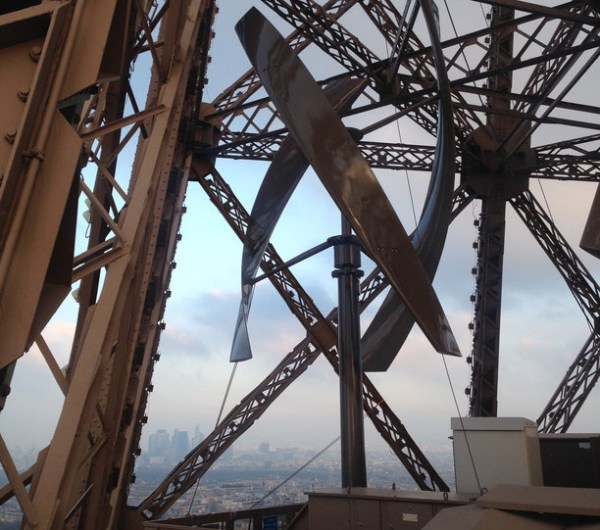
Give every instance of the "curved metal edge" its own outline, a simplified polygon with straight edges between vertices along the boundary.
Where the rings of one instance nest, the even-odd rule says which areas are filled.
[[[580,248],[600,259],[600,186],[598,186],[596,190],[595,194],[582,235],[580,242]]]
[[[438,131],[431,179],[422,214],[416,229],[411,238],[413,244],[429,278],[433,281],[443,250],[451,217],[455,170],[455,155],[453,114],[449,82],[439,38],[439,31],[435,5],[429,0],[422,0],[421,4],[431,38],[440,100],[438,108]],[[390,291],[365,332],[361,342],[364,371],[384,371],[389,368],[409,334],[414,324],[414,318],[394,289]],[[447,352],[459,356],[460,352]]]

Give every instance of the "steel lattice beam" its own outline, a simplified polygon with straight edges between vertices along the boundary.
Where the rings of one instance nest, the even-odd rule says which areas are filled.
[[[321,351],[308,338],[296,346],[259,385],[238,404],[202,442],[189,453],[186,457],[136,509],[140,513],[146,518],[155,519],[163,516],[173,503],[200,479],[222,453],[228,449],[267,409],[274,400],[314,362]]]
[[[600,158],[598,153],[594,152],[587,155],[571,155],[567,154],[541,155],[537,156],[538,163],[536,168],[532,169],[531,176],[537,178],[548,178],[560,180],[586,181],[593,182],[600,182]]]
[[[568,72],[578,55],[598,44],[595,27],[581,43],[574,41],[582,31],[582,21],[594,21],[591,17],[583,17],[579,24],[569,19],[561,21],[549,41],[546,53],[523,61],[523,56],[533,44],[527,42],[514,54],[515,58],[502,67],[491,70],[484,68],[489,59],[491,51],[487,51],[480,63],[469,70],[482,72],[473,77],[467,70],[461,70],[462,77],[452,76],[453,94],[457,116],[461,123],[461,135],[467,135],[470,128],[478,123],[477,112],[504,112],[520,118],[521,122],[551,123],[595,127],[591,121],[561,120],[551,116],[536,116],[536,111],[542,105],[564,108],[573,106],[563,101],[552,101],[542,95],[532,93],[533,87],[526,93],[503,96],[515,101],[516,108],[502,111],[483,105],[478,106],[470,103],[461,95],[462,91],[478,93],[480,97],[494,97],[492,89],[477,88],[469,84],[488,76],[501,75],[505,71],[534,67],[528,86],[553,86]],[[258,121],[258,110],[267,110],[273,115],[274,111],[267,99],[261,102],[246,104],[237,111],[230,106],[227,114],[233,112],[246,126],[237,132],[233,132],[228,124],[224,126],[221,150],[238,155],[256,159],[268,158],[275,152],[280,142],[278,133],[274,130],[269,130],[262,125],[255,128],[256,137],[253,141],[246,125],[264,123],[281,125],[278,120],[262,118]],[[478,46],[478,39],[505,26],[504,22],[494,25],[491,29],[473,33],[458,39],[451,39],[442,44],[449,50],[458,45],[458,49],[448,60],[450,72],[458,66],[458,60],[470,46]],[[413,51],[408,49],[404,60],[412,74],[426,65],[431,66],[430,51],[422,46]],[[298,18],[316,16],[313,10],[278,0],[272,7],[279,12],[294,12]],[[383,32],[389,34],[393,19],[402,19],[398,13],[389,12],[389,7],[378,6],[376,19],[385,21]],[[318,17],[321,25],[336,35],[335,23],[340,12],[333,11],[332,17],[328,10],[329,2],[323,9],[323,14]],[[545,170],[536,172],[536,163],[530,168],[538,176],[563,179],[565,164],[555,173],[549,170],[545,160],[540,160]],[[527,15],[516,20],[517,27],[539,19],[538,31],[547,26],[548,20],[539,14]],[[570,9],[574,12],[588,12],[589,8],[578,3]],[[422,89],[413,96],[418,98],[430,93],[430,89]],[[402,99],[411,102],[411,96],[407,93]],[[468,118],[461,113],[472,108]],[[586,109],[581,106],[581,113],[589,112],[592,107]],[[368,52],[361,64],[368,64]],[[411,39],[416,47],[420,41]],[[302,43],[307,44],[309,39],[305,37]],[[252,111],[252,106],[257,104],[256,110]],[[347,57],[354,57],[348,52]],[[422,112],[418,107],[415,112]]]
[[[46,321],[35,322],[30,329],[22,322],[28,342],[36,341],[65,398],[54,438],[34,467],[26,502],[20,496],[20,483],[12,485],[26,511],[23,528],[116,528],[125,504],[138,444],[167,290],[186,181],[183,171],[187,142],[179,133],[193,130],[189,123],[202,86],[192,72],[204,73],[214,10],[214,1],[171,2],[170,9],[155,10],[152,4],[114,2],[80,2],[51,3],[33,9],[33,31],[22,32],[26,39],[37,33],[41,17],[55,18],[49,33],[34,42],[47,46],[50,55],[36,54],[27,60],[55,74],[38,76],[46,97],[31,94],[39,108],[29,107],[31,124],[40,119],[37,130],[19,129],[18,154],[23,143],[38,147],[38,162],[30,165],[34,197],[39,195],[40,206],[21,190],[17,194],[27,203],[19,215],[28,225],[28,241],[21,237],[19,252],[37,251],[27,267],[51,287],[59,277],[68,294],[71,282],[81,280],[80,319],[66,376],[62,373],[50,348],[39,334]],[[152,54],[155,72],[146,106],[139,109],[128,81],[130,64],[141,50]],[[60,239],[75,232],[77,198],[79,193],[89,200],[90,246],[84,253],[73,257],[74,244]],[[137,140],[136,133],[141,137],[138,153],[131,175],[126,191],[115,178],[115,161],[126,143]],[[19,221],[14,219],[3,257],[14,267],[20,263],[12,254],[10,239],[20,233]],[[50,290],[45,286],[37,310],[47,319],[56,301],[43,299]],[[60,262],[44,263],[47,248],[51,251],[55,240]],[[54,223],[47,213],[62,222],[57,236],[49,235]],[[32,134],[51,132],[47,141],[36,140]],[[155,43],[153,30],[160,22],[160,44]],[[125,102],[129,99],[133,110],[129,116],[124,115]],[[2,199],[12,201],[14,197],[3,186]],[[27,8],[13,16],[23,24]],[[91,170],[97,169],[94,184],[88,186]],[[19,309],[13,299],[15,314],[36,312]],[[101,283],[97,278],[102,267],[105,271]],[[20,271],[21,281],[27,281],[24,269]],[[1,331],[8,345],[9,332]],[[0,17],[3,25],[12,15]],[[16,166],[5,175],[11,179]]]
[[[544,149],[536,148],[535,162],[525,169],[531,171],[531,177],[554,180],[600,182],[600,156],[595,149],[583,154],[570,154],[572,147],[570,143],[564,149],[565,153],[554,150],[550,154]],[[358,145],[363,155],[372,168],[430,172],[435,152],[433,146],[375,142],[362,140]],[[283,133],[261,137],[257,135],[238,136],[238,141],[232,144],[224,143],[218,148],[202,151],[208,155],[216,154],[221,158],[268,161],[273,159],[285,137]],[[460,170],[460,164],[456,167]]]
[[[538,243],[551,260],[565,281],[583,312],[593,332],[570,368],[538,420],[541,429],[545,432],[565,432],[569,427],[577,412],[599,378],[598,363],[598,339],[596,330],[600,311],[600,288],[594,279],[560,233],[550,217],[546,214],[530,192],[526,192],[511,201],[513,206]]]
[[[594,330],[573,362],[553,395],[537,420],[539,431],[545,433],[566,433],[577,413],[584,404],[585,400],[600,378],[600,337]]]
[[[596,324],[599,320],[600,314],[600,287],[548,215],[542,208],[531,192],[525,192],[511,200],[511,203],[540,246],[551,260],[567,284],[589,324],[591,329],[595,329]]]
[[[487,172],[480,176],[477,169],[470,171],[466,167],[462,177],[475,182],[477,178],[487,183],[479,194],[482,206],[477,247],[476,293],[475,314],[473,325],[472,371],[470,390],[470,415],[475,416],[497,416],[498,377],[500,345],[500,324],[505,233],[506,195],[498,191],[503,188],[499,181],[508,176]],[[512,72],[506,65],[513,57],[514,29],[509,23],[516,18],[513,9],[493,7],[490,26],[503,28],[493,32],[490,47],[489,71],[496,72],[489,76],[489,83],[494,92],[494,97],[489,100],[489,107],[496,111],[487,115],[487,131],[497,142],[503,142],[514,125],[514,118],[506,113],[511,107],[510,93],[512,88]]]
[[[482,200],[482,211],[479,221],[479,236],[477,242],[477,260],[475,314],[473,326],[472,376],[470,390],[470,415],[475,416],[497,416],[498,369],[499,357],[502,274],[505,234],[505,202],[503,198],[485,196]]]

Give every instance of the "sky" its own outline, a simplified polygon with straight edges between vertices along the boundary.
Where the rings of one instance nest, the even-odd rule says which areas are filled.
[[[171,288],[160,347],[161,359],[156,365],[142,445],[145,449],[148,435],[159,429],[211,432],[217,421],[232,369],[228,359],[240,295],[241,244],[197,183],[190,183]],[[537,418],[589,334],[585,318],[553,266],[509,206],[503,290],[499,396],[499,415]],[[415,328],[388,372],[368,375],[424,451],[449,450],[450,418],[469,411],[464,389],[469,385],[470,369],[465,358],[470,352],[473,306],[469,299],[475,288],[472,272],[476,257],[472,246],[477,236],[474,220],[479,216],[479,205],[473,202],[451,226],[434,285],[464,356],[444,358],[436,353],[419,330]],[[271,447],[310,447],[319,450],[339,435],[338,380],[326,359],[319,358],[271,407],[235,445],[250,448],[269,440]],[[10,447],[42,449],[51,437],[61,402],[60,394],[39,353],[33,348],[20,362],[6,409],[0,415],[0,428]],[[255,358],[238,365],[224,410],[229,412],[306,334],[269,283],[261,282],[256,288],[250,319],[250,334]],[[309,170],[292,197],[273,236],[273,244],[284,259],[289,259],[339,233],[339,215],[316,176]],[[231,27],[251,5],[256,5],[275,22],[276,18],[257,1],[221,1],[204,99],[209,102],[250,67]],[[547,204],[557,226],[576,249],[595,189],[594,184],[531,181],[531,190]],[[337,304],[337,283],[331,276],[333,257],[330,250],[293,267],[294,274],[325,315]],[[408,232],[415,227],[411,194],[418,214],[427,185],[427,175],[377,173]],[[217,167],[249,212],[267,166],[263,164],[222,160]],[[71,297],[43,333],[61,363],[67,362],[74,325],[75,303]],[[573,425],[572,432],[598,432],[599,390],[595,388]],[[368,449],[385,447],[368,419],[365,424]],[[418,143],[422,141],[422,132],[402,123],[404,141]],[[597,260],[581,252],[581,259],[597,278],[600,272]],[[453,10],[462,15],[471,3],[452,1]],[[456,26],[474,22],[467,17],[455,16]],[[314,64],[315,76],[327,67],[316,59]],[[478,8],[473,13],[477,25],[484,24]],[[366,312],[360,324],[365,329],[371,312]],[[394,127],[379,134],[398,134]],[[23,422],[21,418],[36,418],[35,422]],[[278,27],[285,31],[286,25],[277,20]],[[365,274],[372,265],[364,261]]]

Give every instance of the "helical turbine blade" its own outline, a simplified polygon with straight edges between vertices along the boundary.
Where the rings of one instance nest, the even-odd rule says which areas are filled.
[[[427,275],[404,229],[378,181],[358,149],[353,139],[339,118],[319,86],[276,29],[256,9],[252,9],[236,24],[236,30],[244,48],[272,101],[291,134],[342,213],[351,224],[367,251],[383,270],[391,283],[414,315],[415,319],[436,350],[445,353],[458,353],[459,349],[448,322]]]
[[[284,141],[268,169],[254,202],[244,240],[241,271],[242,295],[234,332],[230,360],[232,362],[247,360],[252,357],[251,347],[247,325],[254,287],[253,282],[274,229],[290,197],[309,165],[308,161],[292,137],[288,136]],[[342,78],[331,82],[325,88],[325,93],[337,112],[342,112],[351,106],[364,88],[365,81],[349,78]]]
[[[415,231],[410,238],[430,280],[434,278],[442,253],[451,216],[455,173],[454,123],[449,83],[439,38],[438,22],[434,6],[431,0],[422,0],[421,6],[431,38],[439,94],[438,113],[438,127],[435,154],[430,182],[422,213]],[[392,288],[362,337],[361,346],[364,371],[383,371],[387,370],[399,351],[414,324],[413,316],[396,292]]]
[[[595,194],[580,242],[580,247],[591,254],[596,257],[600,257],[600,185],[596,190]]]

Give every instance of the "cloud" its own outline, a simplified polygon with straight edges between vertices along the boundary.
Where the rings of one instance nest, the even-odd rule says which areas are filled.
[[[63,396],[43,358],[36,348],[32,348],[30,352],[18,360],[14,376],[11,385],[11,392],[7,398],[5,407],[0,415],[0,429],[8,447],[13,448],[17,446],[24,448],[34,447],[39,450],[48,444],[54,432],[63,401]],[[33,462],[23,462],[23,465],[29,465]]]
[[[160,344],[160,350],[170,356],[208,357],[213,351],[203,338],[201,334],[196,333],[193,328],[191,330],[188,326],[183,326],[173,318],[161,335]]]

